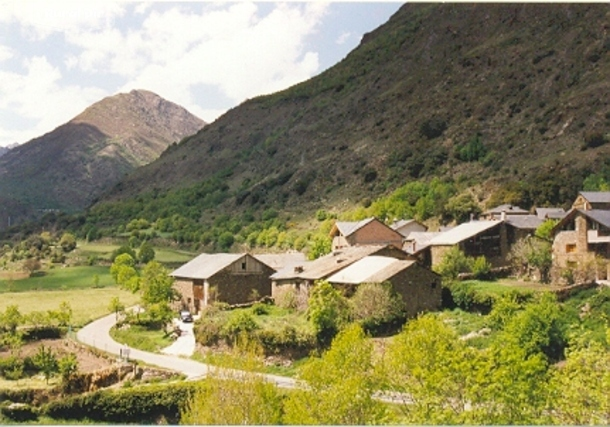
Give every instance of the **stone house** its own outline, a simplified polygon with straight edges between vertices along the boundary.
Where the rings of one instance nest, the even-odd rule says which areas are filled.
[[[446,252],[450,249],[457,246],[466,256],[475,257],[483,255],[493,267],[500,267],[508,265],[508,255],[510,247],[507,230],[511,226],[507,225],[506,221],[487,220],[485,221],[472,221],[461,224],[445,232],[440,234],[429,241],[430,258],[432,267],[438,265],[442,260]]]
[[[403,260],[410,260],[414,257],[392,245],[368,245],[364,246],[350,246],[332,252],[315,260],[306,262],[300,265],[285,268],[271,275],[272,285],[271,295],[276,301],[281,298],[287,293],[293,292],[296,298],[303,301],[307,300],[311,286],[318,280],[323,280],[327,278],[366,256],[377,255]]]
[[[406,239],[412,232],[426,232],[428,229],[428,227],[414,219],[410,219],[408,220],[399,220],[392,223],[390,227],[394,230],[398,232]]]
[[[601,192],[585,191],[581,191],[573,203],[572,209],[589,210],[610,210],[610,192]]]
[[[482,213],[482,218],[486,220],[501,220],[503,215],[507,216],[512,215],[529,215],[528,211],[516,206],[509,204],[503,204],[496,207],[490,209]]]
[[[408,317],[415,317],[420,313],[441,309],[442,299],[441,276],[411,260],[404,260],[376,255],[369,255],[355,262],[326,279],[334,286],[342,288],[346,296],[351,296],[356,290],[359,285],[367,283],[390,283],[394,291],[401,297],[405,311]]]
[[[557,281],[564,271],[569,270],[581,276],[580,280],[588,279],[607,280],[610,276],[610,232],[610,210],[598,209],[593,208],[589,201],[577,199],[577,206],[583,207],[571,209],[565,217],[557,224],[553,230],[554,239],[552,248],[553,256],[553,279]]]
[[[337,221],[333,226],[330,232],[330,236],[332,239],[332,250],[335,251],[351,246],[370,245],[393,245],[399,248],[402,246],[403,238],[402,234],[375,218],[371,217],[357,222],[345,222]]]
[[[276,271],[255,257],[247,253],[237,254],[211,254],[203,253],[169,274],[175,278],[174,287],[182,296],[181,305],[196,313],[209,304],[214,301],[224,302],[230,304],[238,304],[250,302],[258,298],[271,295],[271,275]]]

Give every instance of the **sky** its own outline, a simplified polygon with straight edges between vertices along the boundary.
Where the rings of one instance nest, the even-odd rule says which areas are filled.
[[[358,45],[363,35],[385,23],[401,6],[402,2],[362,1],[355,2],[337,1],[325,3],[320,1],[250,2],[172,1],[0,0],[0,146],[26,142],[44,134],[67,122],[92,104],[108,96],[137,89],[149,90],[185,108],[208,123],[249,98],[279,91],[317,75],[337,63]]]

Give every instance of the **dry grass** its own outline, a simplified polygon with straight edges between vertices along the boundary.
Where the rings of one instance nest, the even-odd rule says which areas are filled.
[[[118,297],[125,306],[131,306],[138,302],[139,297],[127,291],[113,287],[111,288],[99,288],[47,291],[38,291],[3,293],[0,299],[0,311],[4,311],[8,305],[17,305],[22,314],[27,314],[36,311],[56,310],[63,301],[67,302],[73,310],[73,326],[81,326],[110,312],[108,308],[110,301],[113,297]]]

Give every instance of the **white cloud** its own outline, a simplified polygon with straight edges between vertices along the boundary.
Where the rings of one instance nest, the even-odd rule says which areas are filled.
[[[115,18],[122,15],[124,11],[121,3],[105,1],[69,1],[65,0],[59,1],[15,1],[5,2],[2,6],[0,14],[0,22],[10,23],[14,22],[19,24],[29,37],[40,40],[56,32],[62,32],[79,28],[98,29],[108,25]]]
[[[328,9],[328,5],[316,2],[275,4],[263,10],[271,10],[264,16],[256,4],[247,2],[221,3],[168,3],[156,8],[154,2],[133,4],[112,2],[36,1],[10,1],[4,4],[0,1],[0,25],[13,26],[18,30],[13,44],[0,45],[0,65],[12,60],[12,68],[0,66],[0,145],[27,140],[40,135],[69,120],[88,106],[106,96],[134,89],[147,89],[183,106],[206,121],[212,121],[228,109],[248,98],[280,90],[313,76],[319,69],[318,53],[305,48],[306,38],[314,33]],[[223,102],[195,98],[192,88],[212,84],[224,98]],[[35,123],[27,132],[1,120],[2,111],[9,111]]]
[[[338,38],[337,37],[336,44],[341,45],[348,41],[351,36],[351,33],[349,32],[343,32]]]

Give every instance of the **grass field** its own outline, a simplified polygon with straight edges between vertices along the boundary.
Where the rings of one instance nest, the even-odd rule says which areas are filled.
[[[0,272],[0,293],[7,292],[17,292],[39,290],[66,290],[83,289],[95,287],[108,287],[114,285],[108,267],[102,266],[82,266],[65,268],[59,267],[39,272],[33,277],[23,277],[23,274],[4,271]]]
[[[17,305],[21,314],[27,314],[36,311],[56,310],[63,301],[67,302],[73,310],[73,326],[81,326],[110,312],[108,308],[110,301],[113,297],[118,297],[125,306],[131,306],[138,302],[139,296],[115,287],[106,288],[60,290],[52,291],[37,291],[5,293],[0,297],[0,311],[4,311],[8,305]]]
[[[475,289],[486,293],[497,295],[511,291],[541,291],[557,289],[558,287],[556,286],[534,282],[521,281],[513,278],[507,278],[503,279],[499,279],[495,281],[489,281],[469,280],[465,282],[473,285]]]

